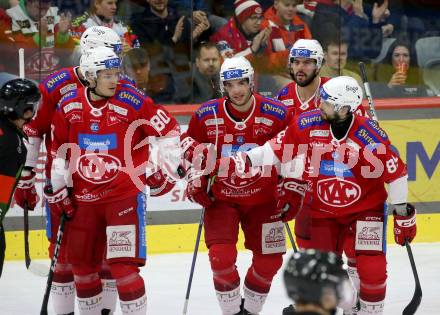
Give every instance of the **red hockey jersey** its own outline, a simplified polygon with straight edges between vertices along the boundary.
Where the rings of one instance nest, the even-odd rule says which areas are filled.
[[[320,105],[316,103],[317,98],[313,97],[304,102],[301,99],[298,92],[298,86],[296,82],[291,82],[284,87],[278,92],[277,99],[285,104],[290,110],[292,115],[297,115],[301,113],[315,109]],[[367,113],[361,104],[355,112],[355,114],[366,117],[369,117]],[[320,81],[319,86],[320,87],[332,78],[326,77],[320,77]],[[314,94],[319,95],[319,90]]]
[[[139,185],[145,183],[145,164],[141,167],[148,159],[148,146],[142,145],[144,139],[149,136],[158,137],[164,136],[172,132],[179,133],[179,127],[175,119],[162,107],[154,104],[152,100],[141,91],[128,84],[118,84],[117,89],[114,96],[108,99],[107,103],[100,109],[91,106],[87,96],[87,88],[82,88],[66,93],[61,100],[54,115],[51,154],[53,158],[63,151],[62,145],[67,143],[75,148],[69,152],[70,171],[73,183],[73,196],[76,202],[83,203],[91,202],[98,203],[104,198],[106,202],[119,200],[128,196],[137,194]]]
[[[216,123],[218,127],[217,158],[229,156],[236,152],[249,150],[264,143],[286,128],[289,122],[288,110],[283,104],[275,100],[264,97],[254,92],[254,107],[244,121],[239,122],[235,120],[227,109],[225,98],[212,100],[205,103],[195,112],[190,121],[187,134],[200,143],[216,143]],[[263,177],[261,172],[251,178],[242,179],[234,174],[228,178],[217,177],[211,189],[214,198],[240,204],[251,205],[273,200],[277,182],[276,172],[269,170],[269,174],[265,173]]]
[[[361,116],[353,115],[353,121],[346,134],[342,139],[338,140],[333,136],[329,123],[322,119],[320,110],[314,110],[294,116],[294,121],[283,134],[270,142],[276,155],[282,162],[297,157],[299,166],[304,165],[303,173],[297,169],[305,179],[312,183],[313,198],[312,203],[312,217],[335,217],[353,213],[381,208],[388,197],[384,185],[406,175],[406,166],[397,154],[392,150],[390,141],[385,131],[380,128],[374,121]]]
[[[41,93],[41,98],[38,110],[33,118],[29,123],[25,125],[23,129],[28,137],[36,137],[43,138],[45,135],[45,144],[47,149],[51,147],[51,137],[50,130],[52,121],[56,106],[62,97],[68,92],[79,89],[84,86],[77,73],[79,67],[69,67],[67,68],[63,68],[51,74],[39,84],[39,89]],[[48,155],[48,159],[46,163],[46,177],[50,179],[50,155]],[[123,84],[135,84],[124,76],[119,82]]]

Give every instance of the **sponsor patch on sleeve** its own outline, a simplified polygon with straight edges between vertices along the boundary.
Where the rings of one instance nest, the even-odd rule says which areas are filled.
[[[52,92],[66,81],[71,80],[71,78],[70,74],[68,70],[61,70],[63,71],[56,72],[52,74],[45,80],[43,84],[50,93]]]
[[[298,119],[298,125],[301,129],[305,129],[314,126],[318,126],[324,124],[324,120],[322,118],[319,110],[314,110],[312,111],[306,112],[300,115]]]
[[[218,102],[210,102],[203,104],[200,108],[196,110],[196,115],[199,120],[208,115],[213,115],[214,113],[214,112],[218,114]]]
[[[262,113],[270,115],[280,119],[285,119],[285,118],[287,114],[287,109],[283,106],[280,104],[278,104],[266,101],[262,101],[264,102],[261,102],[261,111]]]
[[[117,94],[115,97],[118,101],[122,102],[132,107],[136,110],[138,110],[141,108],[143,101],[143,95],[137,92],[134,88],[129,88],[131,89],[121,89]]]
[[[381,141],[377,138],[375,133],[372,132],[364,127],[360,126],[355,132],[355,137],[368,148],[372,151],[374,151],[381,143]]]

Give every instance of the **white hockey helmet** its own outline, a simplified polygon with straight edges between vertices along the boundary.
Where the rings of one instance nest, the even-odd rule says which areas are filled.
[[[81,37],[80,42],[81,55],[87,51],[93,48],[100,47],[107,47],[113,49],[118,56],[122,51],[122,43],[120,38],[118,34],[113,30],[107,27],[103,26],[94,26],[87,28]]]
[[[253,91],[254,85],[254,70],[252,66],[248,60],[242,56],[234,57],[225,59],[220,69],[220,88],[222,93],[224,93],[224,82],[226,81],[240,79],[248,79],[251,90]]]
[[[290,68],[292,63],[294,59],[298,57],[312,59],[316,60],[316,64],[318,69],[320,69],[322,65],[324,56],[323,50],[321,44],[317,40],[313,39],[298,39],[294,44],[290,50],[288,62],[288,67]]]
[[[97,47],[89,50],[82,55],[80,61],[80,70],[86,78],[97,79],[97,72],[101,70],[120,68],[121,64],[120,59],[116,53],[111,48],[103,47]]]
[[[347,76],[340,76],[331,79],[322,85],[320,89],[320,96],[321,100],[334,105],[335,111],[340,111],[344,107],[349,107],[351,112],[355,111],[361,103],[363,98],[363,93],[362,89],[354,78]]]

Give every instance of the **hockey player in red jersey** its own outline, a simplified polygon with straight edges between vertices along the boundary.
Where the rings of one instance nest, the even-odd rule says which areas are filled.
[[[263,146],[241,154],[246,156],[247,165],[259,166],[270,160],[276,164],[294,159],[296,168],[291,169],[293,176],[312,181],[313,197],[311,208],[311,235],[310,246],[317,249],[340,253],[345,252],[352,270],[357,270],[359,277],[349,271],[349,275],[358,290],[360,301],[360,309],[356,315],[383,314],[386,289],[386,226],[387,214],[384,206],[388,196],[391,204],[390,212],[394,214],[394,234],[397,244],[404,245],[405,241],[411,242],[416,234],[416,212],[413,206],[407,203],[407,176],[406,165],[392,149],[390,141],[386,133],[372,120],[353,114],[362,99],[362,90],[354,78],[341,76],[330,80],[323,85],[320,91],[319,109],[297,115],[292,123],[285,132]],[[388,183],[388,194],[384,187]]]
[[[16,201],[22,208],[25,202],[32,206],[37,197],[35,191],[35,169],[41,144],[44,138],[46,149],[50,148],[52,140],[51,135],[51,124],[57,103],[68,92],[88,85],[81,71],[79,66],[60,69],[50,75],[40,83],[39,88],[42,94],[42,99],[36,115],[32,121],[24,126],[24,130],[29,140],[27,144],[28,152],[25,167],[20,181],[21,185],[16,189],[15,196]],[[62,245],[52,285],[52,300],[56,314],[69,314],[74,312],[74,306],[75,288],[70,264],[66,261],[65,246]],[[122,44],[119,36],[112,30],[102,25],[88,28],[83,34],[80,41],[80,49],[82,53],[97,47],[107,47],[113,49],[118,55],[122,49]],[[104,293],[103,297],[104,309],[114,311],[117,297],[115,282],[111,278],[109,268],[105,263],[101,272]],[[150,196],[159,196],[171,190],[174,184],[159,170],[148,179],[148,183],[151,187]],[[50,241],[49,252],[52,257],[55,244],[57,230],[59,225],[59,216],[53,214],[46,205],[47,226],[46,232]],[[48,154],[45,167],[46,182],[50,183],[51,154]],[[120,83],[135,84],[131,80],[121,77]],[[68,238],[68,227],[65,228],[64,238]],[[28,206],[29,210],[34,208]]]
[[[40,150],[40,146],[44,139],[46,149],[49,150],[52,141],[51,132],[51,124],[57,103],[68,92],[87,85],[85,79],[78,66],[61,69],[53,73],[38,85],[42,95],[39,107],[35,116],[23,129],[28,138],[26,145],[28,152],[24,169],[20,181],[21,185],[15,190],[15,199],[18,205],[22,207],[26,201],[28,205],[28,209],[32,210],[36,204],[37,197],[35,187],[35,170]],[[56,314],[69,314],[74,312],[74,306],[75,288],[70,264],[66,261],[65,246],[62,246],[60,251],[52,285],[52,300]],[[119,36],[113,31],[106,27],[92,27],[85,32],[80,42],[81,53],[95,47],[109,47],[119,54],[122,45]],[[46,233],[50,242],[49,251],[50,257],[52,257],[59,223],[59,216],[52,213],[46,203],[46,214],[47,220]],[[107,309],[114,310],[117,297],[114,281],[110,277],[104,276],[103,285],[105,293],[104,300]],[[46,182],[50,184],[51,157],[49,153],[46,158],[45,171]],[[68,236],[68,227],[67,226],[64,234],[65,240]],[[105,265],[103,275],[109,275]]]
[[[291,78],[294,82],[289,83],[278,92],[277,99],[284,103],[294,115],[317,108],[316,100],[318,96],[320,87],[331,78],[327,77],[322,77],[318,75],[324,62],[324,53],[321,45],[317,40],[311,39],[300,39],[295,42],[290,51],[288,59],[288,66]],[[354,113],[368,117],[365,110],[361,104],[360,104]]]
[[[190,176],[186,193],[191,200],[197,202],[206,208],[204,220],[205,232],[205,241],[209,250],[209,256],[216,294],[223,314],[256,314],[260,312],[270,289],[272,279],[282,265],[282,256],[285,251],[284,227],[281,216],[276,211],[275,192],[278,179],[269,166],[265,174],[257,172],[250,178],[242,179],[232,174],[227,178],[216,178],[209,195],[206,191],[207,178],[203,177]],[[216,144],[217,157],[228,156],[240,151],[246,151],[265,142],[287,126],[289,120],[287,108],[281,102],[263,97],[254,91],[254,71],[249,62],[243,57],[235,57],[224,60],[220,72],[220,86],[225,97],[206,102],[197,110],[190,120],[185,143],[193,142]],[[236,246],[240,223],[245,236],[245,247],[253,252],[253,259],[244,281],[244,303],[241,307],[240,279],[236,266],[237,251]],[[194,170],[190,169],[189,174],[194,176]],[[197,185],[197,180],[202,181],[202,185]],[[186,157],[187,149],[183,148]]]
[[[319,72],[324,62],[324,55],[323,50],[319,42],[313,39],[300,39],[295,42],[290,51],[288,63],[289,72],[294,82],[289,83],[279,91],[277,99],[283,102],[289,109],[293,115],[297,115],[306,111],[312,110],[318,107],[317,101],[320,87],[331,78],[319,76]],[[309,248],[310,232],[310,215],[311,191],[307,191],[302,209],[296,217],[295,224],[295,234],[298,245],[303,248]],[[368,117],[367,114],[361,103],[355,111],[356,114]]]
[[[64,213],[69,219],[69,235],[66,245],[68,260],[72,265],[80,314],[101,314],[102,304],[102,284],[98,273],[104,253],[116,283],[122,314],[146,314],[146,296],[144,282],[139,274],[139,266],[145,265],[146,253],[145,217],[145,169],[148,156],[148,146],[143,145],[145,139],[153,138],[159,152],[177,153],[175,157],[166,160],[166,169],[175,175],[180,157],[179,130],[177,122],[161,107],[156,105],[141,91],[130,85],[118,83],[120,71],[120,60],[111,49],[101,47],[90,50],[81,56],[80,67],[90,86],[73,90],[64,95],[58,105],[53,122],[51,154],[54,158],[51,173],[52,192],[46,192],[47,199],[53,211],[59,214]]]

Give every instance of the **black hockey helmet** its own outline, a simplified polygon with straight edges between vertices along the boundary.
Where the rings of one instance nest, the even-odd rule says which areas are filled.
[[[323,252],[316,250],[311,249],[304,251],[300,251],[294,254],[290,259],[284,271],[284,281],[288,296],[298,303],[308,303],[321,305],[321,299],[324,292],[328,292],[329,288],[335,295],[338,303],[342,300],[351,299],[351,287],[344,263],[341,257],[331,252]]]
[[[0,88],[0,111],[10,118],[13,119],[23,118],[25,112],[30,109],[35,113],[41,94],[36,84],[30,80],[18,78],[19,79],[14,79],[7,82]]]

